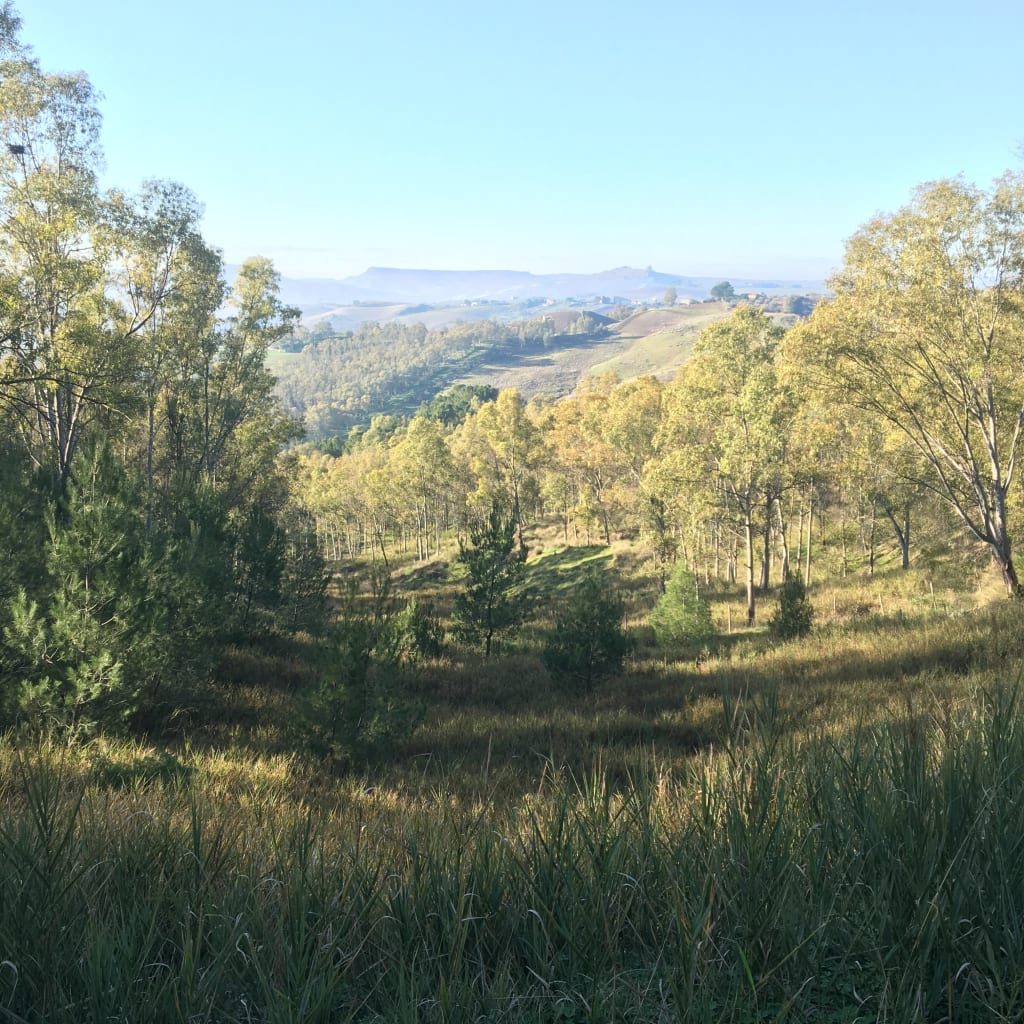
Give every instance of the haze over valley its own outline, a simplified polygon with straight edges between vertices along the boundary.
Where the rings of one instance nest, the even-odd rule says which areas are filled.
[[[513,305],[527,299],[584,300],[605,299],[610,306],[623,299],[631,301],[660,301],[668,288],[674,288],[679,299],[704,300],[724,277],[698,277],[659,272],[650,267],[642,269],[622,267],[599,273],[536,274],[511,270],[478,270],[462,271],[371,267],[362,273],[342,279],[281,277],[281,300],[302,310],[304,316],[330,314],[335,308],[360,303],[449,304],[459,302],[488,301]],[[770,295],[820,293],[825,289],[822,280],[764,279],[726,276],[738,293],[753,292]]]

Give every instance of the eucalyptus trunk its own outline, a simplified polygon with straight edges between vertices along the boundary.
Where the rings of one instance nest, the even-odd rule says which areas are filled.
[[[744,527],[746,554],[746,582],[747,604],[747,625],[754,625],[756,611],[755,604],[754,567],[754,540],[755,534],[753,518],[749,507],[745,516]]]

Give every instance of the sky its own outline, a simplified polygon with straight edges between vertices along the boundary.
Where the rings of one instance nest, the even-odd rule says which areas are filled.
[[[696,276],[821,279],[842,264],[844,240],[875,214],[901,208],[919,183],[960,174],[981,186],[1023,163],[1024,5],[1017,0],[827,0],[719,5],[659,0],[627,5],[596,0],[335,0],[183,0],[162,4],[125,0],[13,0],[22,20],[22,37],[47,71],[83,70],[102,94],[105,184],[130,190],[149,178],[185,183],[205,205],[204,234],[233,263],[255,254],[269,256],[286,277],[344,277],[374,266],[590,273],[625,265]]]

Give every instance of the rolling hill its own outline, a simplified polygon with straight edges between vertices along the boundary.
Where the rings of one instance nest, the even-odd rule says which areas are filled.
[[[705,326],[728,315],[730,308],[727,303],[701,303],[671,308],[643,310],[619,322],[610,322],[603,337],[562,335],[558,348],[536,353],[525,353],[512,358],[498,353],[482,359],[472,371],[454,379],[452,383],[489,384],[498,388],[515,387],[527,398],[540,394],[559,397],[573,393],[584,377],[613,371],[623,380],[646,374],[668,380],[689,356],[697,336]]]
[[[668,380],[688,357],[702,328],[728,315],[732,306],[723,302],[640,310],[618,321],[594,311],[546,307],[539,316],[507,322],[496,319],[427,325],[422,314],[397,316],[388,321],[365,322],[340,335],[314,337],[299,352],[273,352],[269,364],[279,378],[278,393],[291,413],[304,417],[310,440],[346,435],[353,426],[366,426],[375,414],[412,416],[420,405],[454,384],[487,385],[500,389],[514,387],[526,398],[541,395],[557,398],[573,393],[585,377],[613,371],[623,380],[649,374]],[[784,321],[796,319],[790,315],[774,314]]]

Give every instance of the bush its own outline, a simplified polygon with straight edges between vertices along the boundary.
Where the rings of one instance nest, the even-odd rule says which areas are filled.
[[[708,602],[700,597],[696,578],[684,561],[679,560],[666,584],[666,589],[650,616],[650,621],[660,644],[676,644],[692,647],[700,647],[712,640],[716,634]]]
[[[470,546],[461,549],[456,561],[465,569],[465,589],[455,597],[454,615],[458,638],[473,644],[483,642],[485,658],[489,658],[495,637],[516,631],[527,616],[530,606],[529,597],[522,589],[526,551],[515,542],[517,514],[506,516],[499,502],[494,502],[487,520],[470,531]]]
[[[779,590],[779,607],[769,622],[770,633],[780,639],[790,639],[806,636],[811,631],[813,618],[813,608],[807,597],[804,583],[798,577],[788,576]]]
[[[422,657],[432,658],[441,655],[444,641],[444,630],[430,602],[420,604],[415,596],[409,599],[404,608],[392,617],[389,624],[389,642],[396,658],[406,663],[415,664]]]
[[[623,630],[621,625],[625,610],[623,599],[609,588],[604,572],[592,571],[580,583],[555,619],[555,631],[544,646],[543,659],[548,670],[556,677],[574,680],[589,692],[599,678],[620,671],[624,660],[632,648],[632,640]]]
[[[0,652],[0,686],[7,695],[0,711],[6,719],[24,720],[32,727],[89,731],[97,725],[120,727],[141,709],[164,680],[175,673],[177,649],[171,640],[175,625],[174,584],[177,562],[173,551],[159,539],[146,536],[142,484],[138,477],[121,465],[106,446],[101,445],[76,457],[74,475],[60,504],[49,503],[41,513],[45,529],[40,577],[29,582],[39,599],[22,585],[7,603]]]
[[[305,696],[301,717],[306,739],[314,750],[341,763],[369,754],[375,746],[408,737],[422,716],[422,708],[403,691],[402,653],[395,642],[395,617],[390,596],[390,578],[383,568],[371,575],[371,600],[360,602],[356,584],[350,584],[335,624],[328,630],[319,680]]]

